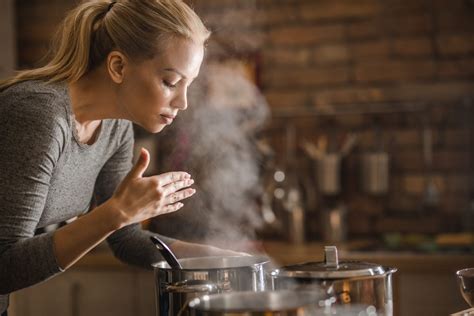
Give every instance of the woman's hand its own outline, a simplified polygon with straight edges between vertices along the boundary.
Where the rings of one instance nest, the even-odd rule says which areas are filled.
[[[194,182],[189,174],[185,172],[171,172],[159,175],[148,177],[142,177],[149,164],[150,158],[147,149],[142,149],[138,160],[135,165],[118,187],[111,199],[106,202],[111,207],[117,211],[117,217],[119,221],[119,226],[122,227],[130,224],[137,223],[156,216],[177,211],[184,205],[179,201],[181,201],[191,196],[195,193],[195,189],[189,188]]]

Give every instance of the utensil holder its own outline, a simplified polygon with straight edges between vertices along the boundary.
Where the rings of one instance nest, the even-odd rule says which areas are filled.
[[[317,180],[319,189],[322,194],[327,195],[337,195],[340,191],[340,180],[341,174],[340,170],[341,160],[341,155],[337,153],[327,153],[323,155],[317,161]]]
[[[365,193],[374,195],[378,195],[387,194],[389,187],[389,157],[388,153],[384,152],[377,152],[373,153],[366,153],[362,155],[361,160],[361,185],[362,189]]]

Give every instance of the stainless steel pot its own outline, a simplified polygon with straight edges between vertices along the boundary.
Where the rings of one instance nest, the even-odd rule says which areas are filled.
[[[318,302],[322,298],[313,292],[280,291],[276,292],[267,291],[258,293],[252,292],[237,292],[221,294],[208,295],[192,300],[189,305],[191,315],[196,316],[206,316],[229,315],[235,316],[242,315],[296,315],[300,316],[313,314],[309,313],[318,306]]]
[[[366,316],[371,315],[370,308],[359,306],[326,306],[326,301],[324,293],[315,291],[266,291],[262,292],[237,292],[207,295],[194,299],[189,303],[190,314],[193,316],[269,316],[273,315],[284,316],[325,316],[323,315]]]
[[[157,315],[161,316],[170,315],[188,315],[186,306],[191,299],[207,294],[219,293],[235,291],[252,291],[256,292],[265,290],[269,284],[268,273],[271,270],[268,258],[264,257],[240,256],[229,256],[225,257],[207,257],[180,259],[178,261],[184,269],[173,269],[165,262],[160,262],[154,265],[155,278],[155,286],[157,309]]]
[[[272,287],[276,290],[309,290],[313,289],[318,290],[323,289],[327,295],[333,297],[333,303],[336,305],[358,304],[371,306],[375,309],[376,315],[393,316],[393,310],[392,275],[398,269],[386,267],[371,263],[354,261],[338,261],[337,248],[333,246],[329,246],[325,248],[325,262],[312,262],[298,265],[288,266],[278,269],[272,271]]]

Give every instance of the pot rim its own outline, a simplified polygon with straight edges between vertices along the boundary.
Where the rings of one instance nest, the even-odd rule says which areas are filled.
[[[346,270],[328,269],[324,271],[313,271],[309,270],[305,271],[297,270],[285,270],[291,268],[295,268],[299,265],[295,266],[289,266],[278,269],[271,271],[272,278],[284,277],[301,278],[311,278],[325,280],[352,279],[350,280],[384,277],[391,274],[395,273],[398,269],[394,267],[380,266],[374,265],[372,268],[356,270]],[[348,261],[346,263],[356,262],[354,261]],[[345,264],[342,261],[341,264]],[[311,264],[310,262],[305,264]]]
[[[174,271],[210,271],[227,269],[251,268],[271,263],[270,260],[267,256],[206,256],[204,257],[193,257],[178,259],[183,267],[182,269],[175,269],[171,268],[167,262],[163,260],[152,264],[152,265],[155,270]],[[235,259],[237,258],[244,258],[249,260],[249,264],[237,264],[233,265],[232,263],[227,266],[226,265],[218,267],[199,267],[195,268],[185,267],[194,261],[211,260],[226,259]]]

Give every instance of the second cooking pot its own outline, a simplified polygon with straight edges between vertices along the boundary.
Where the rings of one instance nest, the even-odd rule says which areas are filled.
[[[343,316],[374,316],[374,308],[372,307],[358,305],[330,306],[326,304],[327,300],[326,296],[323,292],[311,291],[266,291],[262,292],[236,292],[207,295],[194,299],[189,303],[190,312],[192,316]]]
[[[359,304],[373,306],[376,311],[376,315],[393,316],[392,274],[397,270],[394,268],[384,267],[376,264],[356,261],[339,261],[336,247],[328,245],[325,249],[325,258],[324,262],[313,262],[290,266],[288,266],[272,271],[272,287],[276,290],[308,290],[315,289],[319,291],[321,288],[325,290],[327,295],[334,298],[334,304],[338,305],[353,304]]]
[[[182,269],[173,269],[165,262],[160,262],[154,265],[157,311],[157,315],[161,316],[174,315],[187,315],[186,307],[190,300],[202,295],[235,291],[264,291],[267,287],[267,280],[266,276],[270,265],[268,258],[259,256],[225,256],[221,257],[206,257],[179,259]]]

